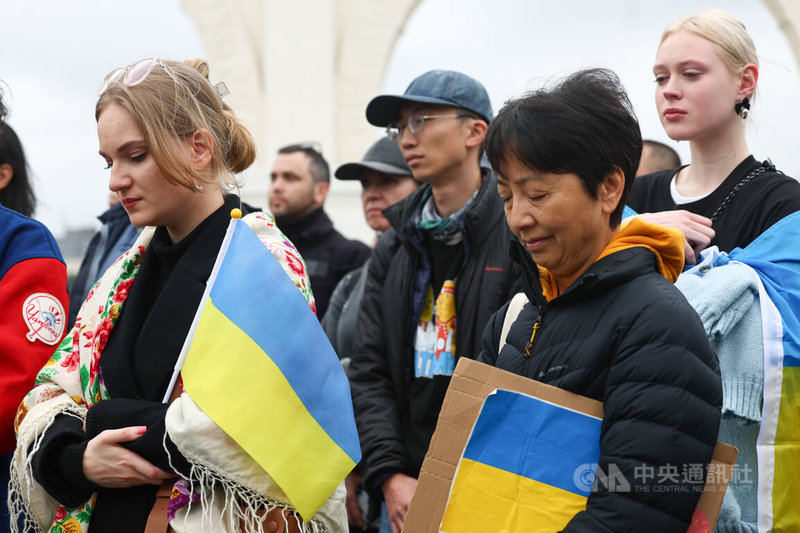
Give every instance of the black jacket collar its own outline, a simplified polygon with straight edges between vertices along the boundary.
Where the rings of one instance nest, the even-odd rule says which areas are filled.
[[[101,223],[106,224],[113,220],[114,221],[123,220],[127,222],[128,220],[128,216],[124,208],[120,202],[111,207],[103,213],[97,217]]]
[[[474,203],[465,216],[465,222],[466,238],[474,242],[480,242],[491,235],[495,224],[506,224],[502,203],[498,193],[496,179],[492,171],[481,167],[482,183]],[[426,190],[430,189],[430,185],[424,185],[403,200],[383,210],[384,215],[399,235],[403,235],[403,229],[413,218],[419,207],[421,201]]]
[[[334,231],[333,223],[324,211],[322,207],[320,207],[299,220],[289,223],[276,220],[281,231],[296,245],[301,242],[315,242],[324,238]]]

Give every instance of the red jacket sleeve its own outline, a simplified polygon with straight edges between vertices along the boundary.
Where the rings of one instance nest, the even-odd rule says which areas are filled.
[[[13,422],[18,406],[25,394],[33,388],[35,376],[53,353],[65,334],[68,314],[67,275],[65,264],[56,258],[34,258],[21,261],[10,268],[0,281],[0,454],[12,451],[15,445]]]

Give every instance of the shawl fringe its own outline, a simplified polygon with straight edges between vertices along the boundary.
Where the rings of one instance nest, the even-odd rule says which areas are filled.
[[[289,521],[293,520],[302,533],[328,533],[324,524],[313,519],[304,523],[290,505],[265,496],[261,493],[251,488],[242,480],[209,464],[200,457],[176,445],[191,467],[188,480],[190,493],[199,495],[199,503],[193,503],[191,497],[187,506],[179,510],[172,523],[176,531],[189,531],[187,522],[193,504],[201,506],[201,531],[219,531],[220,526],[224,526],[226,532],[267,533],[264,527],[264,518],[271,510],[280,509],[289,513],[282,513],[285,529],[289,529]],[[171,461],[171,457],[166,443],[167,433],[164,434],[164,448],[167,452],[172,470],[178,472]]]
[[[25,418],[28,423],[20,427],[21,432],[17,436],[18,447],[10,466],[10,482],[8,488],[7,504],[10,515],[10,525],[12,533],[43,532],[49,530],[59,506],[58,502],[46,493],[33,477],[31,462],[34,455],[38,452],[47,429],[52,425],[56,417],[63,414],[84,420],[87,410],[85,406],[77,404],[70,398],[58,397],[46,403],[37,405],[26,414]],[[18,530],[18,520],[22,516],[24,521],[22,532]],[[55,401],[56,405],[47,405]]]

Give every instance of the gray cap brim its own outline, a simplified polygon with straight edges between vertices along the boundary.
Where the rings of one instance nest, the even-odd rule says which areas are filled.
[[[441,104],[461,108],[458,104],[448,100],[434,97],[415,96],[385,95],[381,95],[372,99],[368,105],[366,111],[366,116],[369,123],[375,126],[384,127],[398,120],[402,108],[406,105],[410,103]]]
[[[397,167],[386,163],[375,161],[366,161],[364,162],[342,164],[335,172],[335,178],[342,180],[355,180],[359,179],[360,175],[363,170],[372,170],[383,173],[393,175],[412,176],[408,169]]]

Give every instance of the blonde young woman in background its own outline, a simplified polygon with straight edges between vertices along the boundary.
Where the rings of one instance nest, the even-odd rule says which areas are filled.
[[[656,104],[663,127],[672,140],[689,140],[691,151],[690,165],[637,178],[628,204],[647,220],[680,229],[686,237],[686,264],[696,263],[702,250],[715,244],[722,253],[747,246],[777,222],[800,209],[800,183],[776,170],[769,161],[760,162],[751,155],[745,136],[745,128],[755,96],[759,76],[757,50],[743,23],[725,12],[712,10],[697,13],[676,20],[664,30],[653,69],[656,85]],[[763,510],[759,510],[759,457],[771,444],[756,448],[763,416],[763,398],[776,394],[764,380],[767,357],[758,298],[752,298],[759,290],[747,268],[733,263],[715,263],[712,270],[704,263],[697,276],[694,271],[681,276],[676,283],[700,315],[719,358],[723,390],[723,407],[718,440],[738,447],[737,473],[729,484],[715,531],[719,533],[755,532]],[[782,282],[791,285],[797,282],[784,277]]]
[[[701,250],[715,244],[724,252],[745,246],[781,218],[800,209],[800,183],[776,170],[768,161],[760,162],[752,156],[745,139],[745,127],[755,97],[759,73],[755,47],[743,24],[729,14],[719,11],[705,11],[676,20],[663,33],[653,69],[656,86],[655,98],[660,120],[669,137],[678,141],[689,141],[691,152],[690,165],[637,178],[628,205],[650,221],[680,229],[687,239],[687,263],[694,263]]]

